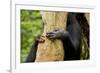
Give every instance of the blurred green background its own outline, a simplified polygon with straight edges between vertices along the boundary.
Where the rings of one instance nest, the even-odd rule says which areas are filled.
[[[21,56],[20,60],[21,58],[21,63],[24,63],[26,58],[27,57],[32,45],[32,43],[34,43],[35,38],[41,33],[43,25],[42,18],[40,12],[37,10],[23,10],[23,8],[20,12],[21,18],[20,16],[21,20]]]

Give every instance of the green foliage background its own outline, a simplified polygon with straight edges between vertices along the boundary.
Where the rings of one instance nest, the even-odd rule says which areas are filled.
[[[34,43],[35,38],[41,33],[43,25],[42,20],[42,18],[40,12],[37,10],[33,11],[35,10],[22,10],[20,11],[21,17],[20,16],[21,20],[21,58],[20,58],[22,63],[25,62],[26,57],[27,57],[32,45],[32,43]]]

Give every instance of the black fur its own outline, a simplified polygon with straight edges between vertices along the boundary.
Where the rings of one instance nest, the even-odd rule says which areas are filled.
[[[70,13],[68,16],[67,30],[66,32],[68,33],[64,35],[66,36],[66,35],[68,36],[63,39],[63,41],[64,48],[65,52],[64,50],[65,54],[64,60],[79,60],[80,58],[80,46],[81,32],[81,27],[76,17],[77,14],[75,13]]]
[[[33,43],[30,51],[28,57],[27,56],[26,62],[34,62],[36,57],[37,47],[38,45],[38,41],[36,40],[35,39],[35,43]]]

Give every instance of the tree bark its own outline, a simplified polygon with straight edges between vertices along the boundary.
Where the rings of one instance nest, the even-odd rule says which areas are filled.
[[[45,12],[41,12],[42,17],[44,24],[44,29],[42,35],[44,37],[45,41],[44,43],[39,43],[38,46],[37,51],[36,58],[35,62],[40,62],[55,61],[63,61],[64,59],[64,49],[62,41],[57,39],[53,40],[49,39],[46,37],[46,33],[49,32],[59,29],[60,30],[66,30],[67,15],[69,13],[65,12],[55,12],[43,11]]]

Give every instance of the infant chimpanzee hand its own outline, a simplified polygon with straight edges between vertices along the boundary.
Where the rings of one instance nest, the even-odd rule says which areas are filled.
[[[45,41],[44,36],[39,36],[36,38],[36,42],[40,43],[44,43]]]

